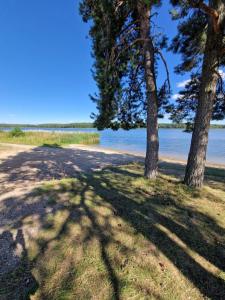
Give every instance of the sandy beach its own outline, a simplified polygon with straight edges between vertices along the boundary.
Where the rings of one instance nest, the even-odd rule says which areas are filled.
[[[3,198],[11,196],[15,197],[22,193],[25,193],[44,182],[52,180],[79,176],[79,174],[100,170],[108,166],[126,164],[132,162],[144,162],[144,156],[137,153],[130,153],[103,148],[97,146],[75,145],[71,145],[67,147],[57,148],[41,147],[37,147],[25,145],[5,144],[0,144],[0,181],[1,185],[0,190],[0,202]],[[163,163],[168,163],[175,164],[178,169],[175,175],[182,175],[183,170],[179,172],[179,168],[184,166],[186,162],[181,160],[176,160],[170,157],[161,157],[160,160]],[[225,165],[211,164],[207,164],[208,167],[224,169]]]
[[[73,177],[82,172],[89,172],[99,170],[111,165],[118,165],[133,162],[144,161],[144,154],[114,150],[97,146],[77,145],[72,145],[65,147],[56,148],[42,147],[37,147],[25,145],[5,144],[0,144],[0,172],[1,192],[13,187],[23,186],[23,188],[31,183],[33,184],[37,184],[46,180],[59,179],[66,177]],[[187,163],[183,160],[177,160],[171,157],[160,157],[160,162],[165,162],[179,164],[183,166]],[[206,163],[208,167],[225,169],[225,164]]]

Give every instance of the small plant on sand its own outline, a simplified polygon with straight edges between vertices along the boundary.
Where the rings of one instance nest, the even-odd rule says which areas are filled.
[[[13,129],[9,132],[9,136],[12,137],[16,137],[23,136],[26,134],[18,127],[17,127]]]

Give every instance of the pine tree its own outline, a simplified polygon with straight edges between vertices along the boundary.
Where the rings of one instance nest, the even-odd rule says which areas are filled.
[[[192,139],[184,181],[188,186],[201,187],[203,183],[210,122],[213,116],[219,117],[224,116],[224,102],[222,94],[222,90],[221,77],[219,73],[219,67],[224,65],[225,61],[225,38],[224,34],[225,22],[225,4],[223,0],[212,0],[206,3],[202,0],[190,1],[175,1],[171,1],[174,6],[180,9],[173,14],[175,18],[185,18],[178,27],[179,34],[174,38],[172,48],[176,52],[181,53],[183,61],[175,70],[179,73],[190,71],[197,72],[201,67],[201,73],[197,76],[193,76],[191,83],[187,87],[184,97],[189,94],[189,102],[191,108],[189,112],[184,110],[189,106],[181,104],[185,98],[179,97],[180,106],[180,108],[186,118],[190,111],[195,111]],[[194,88],[197,99],[197,103],[193,98],[190,92]],[[220,91],[217,90],[220,85]]]
[[[168,70],[162,54],[161,49],[166,46],[166,38],[153,27],[153,5],[158,6],[160,5],[159,1],[138,0],[122,1],[117,0],[111,1],[94,1],[82,1],[80,10],[85,22],[91,19],[92,23],[90,33],[93,43],[93,53],[95,58],[94,73],[94,77],[97,83],[99,91],[98,95],[92,96],[92,100],[97,102],[98,114],[94,115],[96,127],[100,129],[108,128],[117,129],[119,128],[128,129],[147,126],[147,145],[145,165],[145,176],[149,178],[154,178],[157,176],[159,143],[158,136],[158,117],[163,115],[164,111],[170,109],[167,101],[169,90],[169,78],[167,77],[162,87],[157,89],[156,79],[157,75],[157,62],[160,57],[163,61],[168,75]]]
[[[179,123],[186,122],[186,132],[192,132],[196,113],[197,109],[200,87],[201,79],[200,74],[193,73],[183,89],[178,93],[175,104],[172,105],[171,110],[171,118],[175,123]],[[212,119],[217,121],[225,119],[225,87],[224,76],[222,70],[219,73],[219,79],[217,83],[215,100],[214,101],[212,115]]]

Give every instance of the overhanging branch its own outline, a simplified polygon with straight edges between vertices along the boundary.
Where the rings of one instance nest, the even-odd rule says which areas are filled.
[[[149,41],[149,39],[139,38],[136,39],[125,47],[121,49],[121,50],[118,54],[114,61],[113,62],[114,65],[118,60],[122,53],[124,52],[133,46],[137,43],[140,42]],[[111,51],[113,52],[116,50],[114,49]]]
[[[203,2],[203,0],[196,1],[192,0],[188,0],[189,4],[194,8],[198,8],[202,10],[204,12],[209,16],[211,17],[213,24],[213,26],[215,33],[219,33],[220,29],[219,22],[219,15],[217,11]]]
[[[167,80],[166,80],[168,83],[169,89],[169,93],[171,90],[170,79],[169,75],[169,71],[167,63],[161,51],[157,48],[156,47],[155,52],[158,53],[165,67],[166,72],[167,76]]]

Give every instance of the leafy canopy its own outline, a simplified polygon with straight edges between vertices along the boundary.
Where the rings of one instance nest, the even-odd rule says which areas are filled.
[[[99,93],[90,97],[97,104],[98,114],[92,116],[95,120],[95,124],[99,129],[108,128],[116,129],[121,128],[127,129],[145,126],[146,120],[146,91],[144,61],[143,42],[140,31],[140,18],[138,14],[137,5],[138,1],[111,1],[105,0],[101,1],[85,0],[80,3],[80,11],[84,21],[91,21],[90,35],[92,39],[93,50],[92,50],[95,61],[93,69],[93,75],[98,87]],[[152,14],[149,21],[152,29],[149,33],[149,37],[152,41],[154,45],[155,65],[154,67],[157,74],[157,65],[158,59],[162,57],[161,49],[166,46],[167,39],[153,22],[157,14]],[[158,96],[159,116],[163,116],[165,110],[169,110],[168,96],[169,90],[169,80],[167,78],[163,85],[157,90]],[[146,5],[150,5],[153,1],[144,0],[139,1],[145,1]],[[154,1],[156,7],[160,6],[160,1]]]
[[[171,119],[176,122],[186,121],[189,128],[191,128],[194,121],[199,95],[199,91],[201,79],[200,74],[202,67],[203,57],[205,50],[207,36],[208,26],[210,19],[210,17],[205,10],[201,9],[201,5],[206,3],[202,1],[172,0],[171,1],[175,9],[171,12],[173,19],[180,20],[178,27],[178,33],[174,38],[170,47],[170,50],[181,55],[181,63],[174,69],[178,74],[191,73],[190,80],[186,85],[184,89],[180,92],[172,111]],[[214,120],[221,120],[225,118],[225,103],[224,82],[222,69],[225,67],[225,53],[218,58],[218,68],[220,68],[219,79],[217,85],[217,91],[212,118]],[[225,46],[225,36],[224,36],[222,45],[220,46],[222,50]]]

